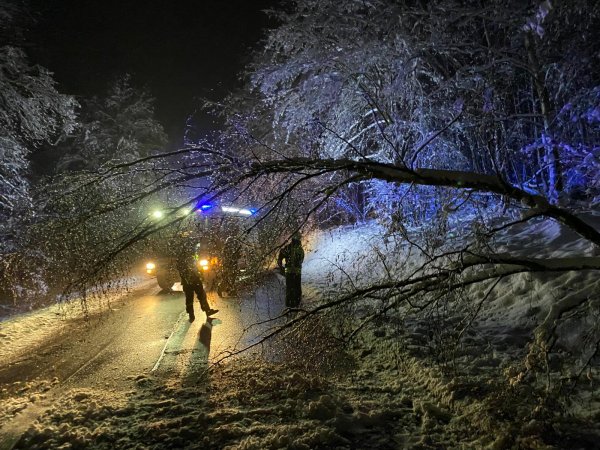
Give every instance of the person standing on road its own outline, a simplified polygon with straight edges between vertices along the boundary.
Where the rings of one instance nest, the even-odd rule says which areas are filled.
[[[235,237],[231,234],[225,241],[222,254],[222,262],[221,279],[218,284],[218,292],[221,297],[222,295],[222,291],[226,291],[230,295],[236,295],[236,288],[238,273],[238,266],[240,255],[240,246]]]
[[[198,271],[194,255],[184,251],[179,256],[177,263],[177,269],[180,275],[183,289],[185,295],[186,311],[189,316],[189,321],[193,322],[195,318],[193,306],[194,292],[198,298],[201,309],[205,312],[208,317],[218,312],[216,309],[212,309],[208,303],[206,293],[204,289],[203,284]]]
[[[286,294],[285,303],[287,308],[295,308],[299,306],[302,297],[301,280],[301,271],[304,258],[304,251],[301,244],[300,233],[295,233],[292,238],[291,242],[280,251],[278,259],[278,265],[281,271],[285,273],[286,285]]]

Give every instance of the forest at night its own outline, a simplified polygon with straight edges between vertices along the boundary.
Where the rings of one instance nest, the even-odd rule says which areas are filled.
[[[0,450],[89,448],[342,449],[600,449],[600,137],[600,2],[595,0],[275,0],[215,2],[1,0],[0,19]]]

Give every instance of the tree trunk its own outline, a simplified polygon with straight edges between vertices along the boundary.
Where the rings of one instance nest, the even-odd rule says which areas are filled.
[[[543,163],[547,170],[548,176],[548,188],[547,197],[551,202],[556,203],[560,193],[563,189],[563,178],[559,150],[557,146],[553,141],[550,126],[551,103],[547,88],[544,82],[538,57],[536,51],[534,37],[530,31],[525,36],[525,46],[527,51],[529,67],[533,76],[534,83],[537,95],[539,99],[544,128],[543,142],[545,142],[544,148],[544,159]]]

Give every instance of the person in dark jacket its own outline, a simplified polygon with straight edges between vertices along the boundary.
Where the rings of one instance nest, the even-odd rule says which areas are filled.
[[[222,264],[220,278],[217,288],[217,292],[221,297],[223,291],[227,292],[230,295],[236,295],[236,286],[239,273],[239,269],[238,265],[241,251],[239,243],[234,236],[229,236],[224,243],[222,255]]]
[[[193,306],[194,292],[198,298],[201,309],[205,312],[208,317],[218,312],[216,309],[212,309],[208,303],[207,298],[200,275],[198,271],[194,255],[187,252],[182,252],[177,261],[177,269],[180,275],[183,289],[185,294],[186,310],[189,316],[189,321],[193,322],[195,318]]]
[[[286,295],[285,302],[287,307],[291,308],[295,308],[299,306],[302,297],[301,280],[301,271],[304,258],[304,251],[301,244],[300,235],[295,233],[290,243],[280,250],[278,261],[278,265],[281,271],[285,273],[286,285]]]

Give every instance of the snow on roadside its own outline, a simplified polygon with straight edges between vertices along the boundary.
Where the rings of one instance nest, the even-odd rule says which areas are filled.
[[[386,275],[386,270],[401,275],[409,246],[401,238],[391,239],[380,226],[373,222],[359,226],[348,226],[313,234],[307,246],[309,250],[303,268],[303,281],[325,294],[330,291],[338,293],[351,282],[353,287],[359,287]],[[487,294],[492,283],[481,283],[472,287],[467,291],[470,298],[476,301],[487,296],[478,320],[494,328],[501,334],[508,334],[518,328],[530,329],[541,322],[554,305],[562,298],[583,288],[599,292],[592,287],[600,284],[596,271],[571,271],[555,273],[527,273],[511,275],[500,280],[492,292]],[[566,227],[550,219],[538,219],[526,224],[519,224],[504,231],[497,236],[493,247],[498,253],[509,252],[533,258],[540,257],[559,258],[577,256],[597,256],[600,251]],[[600,228],[600,215],[589,215],[585,217],[587,222]]]
[[[140,375],[136,380],[137,388],[125,393],[84,389],[71,390],[27,431],[17,448],[23,449],[66,448],[144,448],[153,449],[176,448],[211,448],[257,450],[268,448],[310,449],[351,448],[371,449],[400,448],[409,444],[416,447],[419,443],[436,442],[439,447],[449,448],[458,442],[458,437],[446,434],[441,441],[427,436],[421,430],[422,407],[434,411],[432,404],[423,401],[415,408],[413,399],[402,394],[403,388],[400,383],[382,388],[371,372],[358,373],[356,378],[337,383],[318,375],[300,371],[291,366],[269,364],[258,360],[242,360],[214,368],[206,378],[198,377],[195,382],[182,385],[181,381]],[[448,419],[441,411],[433,421],[442,423]],[[365,381],[364,389],[356,389],[356,382]]]
[[[354,286],[361,286],[385,275],[383,261],[390,262],[386,256],[395,253],[398,243],[386,237],[384,229],[373,222],[366,225],[342,227],[323,231],[312,234],[305,245],[306,257],[303,266],[303,283],[314,286],[325,293],[329,291],[337,291],[347,285],[350,279]],[[401,264],[401,260],[394,260],[395,267]]]
[[[403,363],[402,373],[412,372],[413,376],[405,380],[408,386],[420,383],[428,384],[436,400],[428,410],[448,409],[462,417],[462,422],[449,415],[445,431],[463,429],[463,434],[478,433],[473,427],[492,433],[502,427],[508,429],[496,442],[485,439],[485,433],[475,447],[508,445],[515,433],[523,436],[534,446],[543,445],[544,438],[557,439],[556,434],[568,436],[584,449],[600,437],[600,391],[593,381],[600,376],[600,368],[596,362],[588,369],[586,376],[571,393],[568,405],[561,405],[579,421],[572,429],[555,429],[549,434],[542,425],[513,424],[515,430],[494,415],[532,395],[515,388],[512,400],[507,397],[504,406],[494,406],[493,395],[505,395],[500,389],[518,374],[516,367],[525,363],[535,331],[555,311],[558,304],[571,297],[587,298],[589,307],[581,314],[568,317],[554,330],[558,338],[549,366],[553,381],[560,385],[560,377],[569,377],[576,373],[575,364],[580,364],[592,356],[598,336],[598,311],[600,307],[600,282],[597,271],[570,271],[572,272],[518,274],[502,278],[490,293],[493,282],[482,283],[465,290],[454,305],[448,303],[447,320],[464,320],[479,302],[483,301],[477,316],[465,333],[458,348],[452,350],[450,340],[446,350],[437,348],[443,338],[430,317],[400,318],[400,325],[393,320],[373,324],[367,332],[361,334],[363,367],[370,361],[372,365],[381,367],[378,374],[389,381],[381,381],[385,385],[398,379],[390,369],[394,361]],[[343,288],[343,280],[368,272],[372,280],[384,273],[382,255],[387,269],[402,270],[402,259],[406,258],[406,245],[388,238],[377,225],[371,223],[364,227],[348,227],[321,233],[313,238],[320,251],[307,256],[305,270],[314,272],[305,277],[306,281],[323,284],[323,274],[329,274],[328,280],[334,287]],[[510,252],[533,258],[553,257],[598,256],[598,250],[567,228],[549,219],[537,219],[528,224],[511,227],[498,235],[494,247],[497,252]],[[445,357],[435,351],[450,351],[453,376],[430,372]],[[600,229],[600,215],[587,215],[584,220]],[[465,323],[449,322],[449,328],[459,330]],[[581,442],[571,435],[581,432]],[[581,354],[578,361],[571,356]],[[362,261],[353,265],[347,261]],[[538,400],[531,398],[533,405]]]

